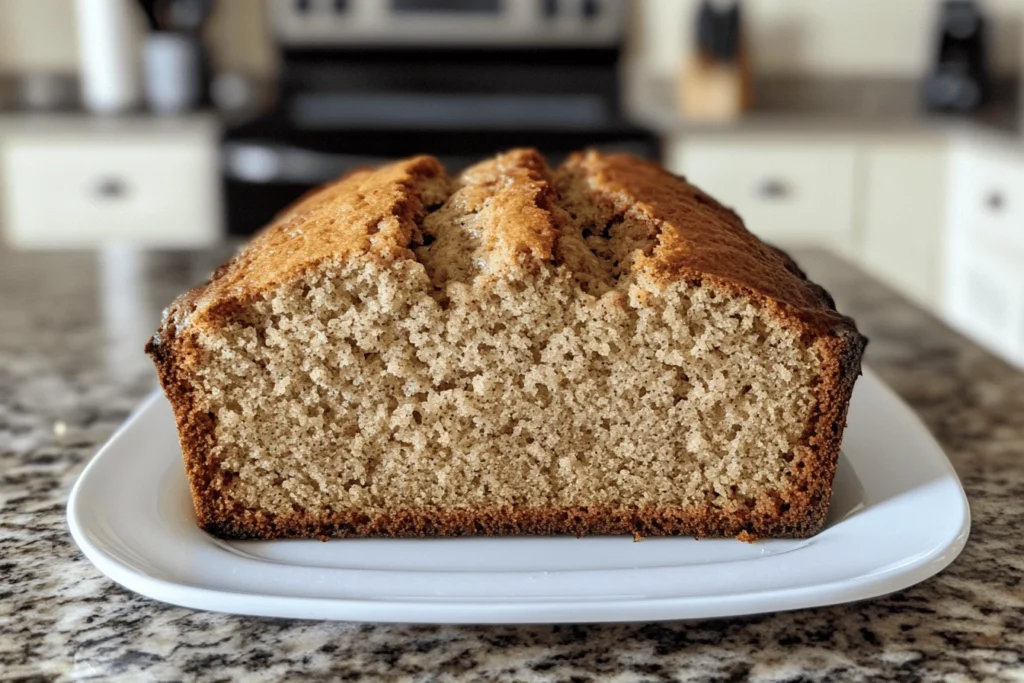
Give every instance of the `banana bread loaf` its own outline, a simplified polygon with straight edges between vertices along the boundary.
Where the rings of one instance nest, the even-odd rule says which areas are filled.
[[[514,150],[450,178],[435,159],[425,155],[347,176],[297,201],[204,285],[176,299],[147,348],[175,414],[199,525],[221,538],[251,538],[497,534],[601,534],[798,537],[815,534],[825,521],[847,408],[866,342],[822,288],[808,281],[791,259],[749,234],[737,215],[682,179],[636,157],[580,153],[553,170],[535,150]]]

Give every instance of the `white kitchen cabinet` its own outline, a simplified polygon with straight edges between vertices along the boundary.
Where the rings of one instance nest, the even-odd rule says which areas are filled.
[[[862,223],[858,261],[863,268],[909,298],[931,310],[938,311],[942,303],[942,277],[941,268],[946,208],[944,197],[947,181],[946,145],[943,139],[882,138],[874,138],[862,149],[861,184]]]
[[[955,141],[950,160],[948,207],[949,219],[943,266],[947,288],[944,300],[944,316],[960,330],[1017,365],[1024,367],[1024,149],[1000,146],[995,141],[968,139]]]
[[[0,202],[5,242],[21,248],[86,247],[111,242],[153,247],[196,248],[216,243],[222,233],[221,188],[216,130],[200,120],[180,125],[157,120],[120,126],[113,122],[98,123],[81,116],[81,123],[70,120],[0,128]]]
[[[786,137],[731,134],[687,137],[668,153],[669,163],[689,180],[738,212],[749,230],[765,240],[786,247],[813,245],[826,246],[847,254],[855,252],[855,201],[857,153],[854,143],[841,139],[819,139],[803,136]]]
[[[964,139],[955,142],[952,153],[950,192],[950,231],[965,236],[980,235],[996,238],[1024,249],[1024,145],[1014,146],[1001,145],[991,140]]]
[[[953,325],[972,338],[1015,364],[1024,367],[1024,250],[998,240],[981,238],[962,245],[948,263],[948,283],[946,317]]]

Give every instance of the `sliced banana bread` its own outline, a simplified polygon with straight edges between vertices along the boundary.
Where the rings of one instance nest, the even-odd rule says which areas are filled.
[[[635,157],[582,152],[554,169],[534,150],[515,150],[450,177],[433,157],[422,156],[351,174],[299,200],[202,286],[175,301],[148,347],[175,415],[200,526],[224,538],[525,534],[602,534],[794,537],[816,534],[825,520],[848,405],[865,342],[851,320],[838,314],[828,293],[810,281],[785,254],[757,240],[734,213],[682,179]]]

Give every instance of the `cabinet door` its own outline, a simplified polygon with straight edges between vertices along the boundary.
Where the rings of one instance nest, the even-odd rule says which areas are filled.
[[[802,137],[770,138],[740,135],[727,137],[711,136],[687,139],[675,155],[675,164],[689,180],[738,212],[749,230],[766,241],[785,246],[819,245],[850,253],[854,244],[854,203],[856,152],[854,143]]]
[[[946,318],[967,334],[1008,359],[1024,368],[1024,153],[1012,147],[1007,148],[996,140],[966,139],[954,141],[951,152],[948,197],[948,233],[945,243],[944,276],[947,282],[944,312]]]
[[[904,295],[934,311],[940,307],[942,300],[941,282],[942,242],[945,229],[945,193],[947,170],[945,144],[939,140],[927,141],[881,141],[871,144],[865,152],[863,169],[864,197],[862,244],[859,259],[865,269]]]
[[[1024,251],[1019,250],[1012,244],[989,238],[980,238],[967,242],[961,242],[949,263],[946,318],[967,335],[1017,365],[1024,366],[1024,266]]]
[[[1013,147],[1007,149],[990,141],[963,140],[956,144],[952,158],[950,194],[951,230],[969,239],[977,236],[1002,240],[1024,250],[1024,153]]]

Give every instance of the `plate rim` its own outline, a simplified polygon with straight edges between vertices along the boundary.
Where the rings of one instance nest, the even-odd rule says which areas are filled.
[[[863,367],[864,377],[901,407],[937,456],[941,456],[943,473],[957,486],[959,527],[929,551],[907,563],[881,571],[819,583],[765,590],[696,596],[662,596],[609,600],[528,600],[495,602],[493,597],[470,600],[375,599],[281,595],[247,591],[231,591],[173,581],[153,575],[105,551],[94,539],[81,511],[83,490],[99,463],[113,451],[129,429],[163,397],[159,388],[141,402],[92,458],[74,484],[67,503],[67,521],[71,535],[85,556],[106,576],[127,589],[151,599],[192,609],[253,616],[376,622],[467,624],[583,623],[647,621],[725,617],[820,607],[874,598],[907,588],[938,574],[957,558],[967,543],[971,522],[970,505],[958,476],[942,448],[914,410],[869,368]]]

